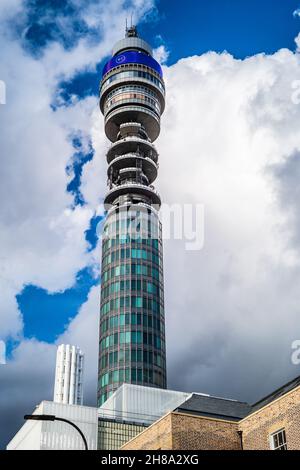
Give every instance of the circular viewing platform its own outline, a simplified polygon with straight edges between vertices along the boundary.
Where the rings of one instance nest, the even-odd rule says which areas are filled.
[[[144,157],[134,153],[130,154],[131,153],[119,156],[116,156],[110,163],[108,167],[107,173],[108,177],[111,173],[111,171],[117,172],[123,169],[133,167],[137,168],[141,168],[141,169],[148,179],[150,184],[153,183],[157,176],[158,168],[157,164],[149,158],[144,158]]]
[[[156,206],[161,207],[161,199],[157,191],[149,186],[144,185],[139,183],[129,182],[131,183],[125,183],[121,185],[113,187],[106,195],[104,201],[104,206],[109,205],[109,206],[115,202],[117,198],[124,195],[128,195],[129,197],[133,197],[138,196],[145,199],[150,201],[150,203]]]
[[[146,131],[149,138],[152,142],[156,140],[159,135],[160,131],[160,118],[156,113],[149,109],[143,106],[133,105],[124,105],[120,107],[115,109],[109,113],[105,117],[105,131],[106,135],[111,142],[116,142],[119,133],[120,125],[125,122],[138,122],[142,124]]]
[[[151,142],[135,136],[128,136],[113,143],[107,153],[107,162],[110,163],[115,157],[123,154],[134,153],[138,151],[143,156],[150,158],[156,163],[158,159],[158,153],[155,147]]]

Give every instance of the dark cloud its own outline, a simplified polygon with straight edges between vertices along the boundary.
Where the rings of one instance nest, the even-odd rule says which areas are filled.
[[[55,347],[34,341],[29,341],[21,344],[16,350],[12,360],[5,365],[0,366],[0,382],[1,386],[0,405],[1,414],[0,425],[0,448],[4,448],[24,422],[23,416],[27,413],[31,413],[42,400],[48,400],[53,398],[53,390],[55,367]]]
[[[299,252],[300,248],[300,213],[299,209],[300,193],[300,153],[297,150],[290,155],[286,156],[285,161],[276,165],[272,165],[269,170],[270,174],[274,177],[277,190],[277,195],[279,203],[281,206],[286,218],[287,223],[284,228],[291,246]]]

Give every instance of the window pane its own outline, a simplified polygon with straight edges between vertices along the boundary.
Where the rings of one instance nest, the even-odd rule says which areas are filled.
[[[278,431],[271,436],[272,440],[272,448],[275,450],[287,450],[286,434],[284,429],[283,429],[279,431]]]

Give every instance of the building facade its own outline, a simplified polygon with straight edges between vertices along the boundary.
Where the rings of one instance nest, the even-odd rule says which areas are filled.
[[[74,405],[83,405],[83,380],[84,356],[80,349],[76,346],[66,345],[63,344],[58,346],[56,360],[55,382],[54,389],[54,395],[53,402]]]
[[[242,435],[243,445],[244,450],[249,450],[253,449],[260,450],[300,450],[300,377],[282,387],[254,405],[253,406],[250,414],[240,421],[239,426],[239,430]]]
[[[118,388],[98,410],[99,417],[98,450],[114,450],[118,449],[168,412],[185,401],[191,395],[185,392],[181,392],[158,388],[125,383]]]
[[[160,133],[160,117],[165,107],[165,88],[161,66],[153,57],[151,47],[138,37],[136,28],[132,27],[127,30],[125,39],[119,41],[114,47],[112,57],[104,67],[100,88],[100,108],[104,116],[105,134],[112,143],[107,155],[109,188],[104,201],[107,216],[103,230],[102,257],[100,325],[98,394],[98,406],[102,405],[123,382],[162,388],[166,388],[166,363],[162,241],[159,213],[161,198],[153,186],[158,170],[158,153],[153,143]]]
[[[251,408],[249,404],[233,400],[219,398],[201,394],[193,393],[182,403],[157,421],[122,447],[125,450],[131,450],[135,449],[140,450],[241,450],[241,440],[238,430],[238,426],[239,420],[248,414]]]
[[[237,422],[208,418],[204,418],[194,415],[172,412],[165,416],[148,428],[139,434],[126,444],[122,446],[121,450],[220,450],[241,450],[241,444],[239,436],[237,432],[238,426]]]
[[[7,450],[84,450],[84,446],[82,438],[76,429],[67,423],[59,421],[35,421],[27,420],[24,424],[12,439],[7,446]],[[35,409],[33,414],[42,415],[54,415],[57,417],[66,419],[78,426],[85,436],[89,450],[97,450],[98,411],[96,408],[78,405],[71,405],[46,401],[42,401]]]
[[[88,440],[88,449],[109,450],[195,450],[300,450],[300,376],[253,405],[242,402],[196,393],[188,393],[124,383],[99,409],[89,407],[49,402],[43,402],[35,409],[34,414],[49,414],[68,419],[75,423],[82,431]],[[7,446],[7,450],[82,449],[83,443],[77,431],[66,423],[47,421],[26,421]]]
[[[130,440],[143,431],[147,426],[139,423],[125,421],[121,421],[113,419],[105,419],[99,418],[98,425],[98,450],[118,450],[125,444]]]

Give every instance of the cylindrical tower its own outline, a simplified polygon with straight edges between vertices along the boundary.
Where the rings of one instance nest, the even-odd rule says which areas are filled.
[[[107,154],[109,189],[104,201],[107,214],[103,232],[100,325],[98,400],[99,407],[123,382],[166,388],[166,364],[162,244],[161,225],[158,214],[161,203],[160,197],[152,185],[157,176],[158,168],[158,154],[153,144],[160,131],[160,117],[165,107],[165,89],[161,67],[152,56],[152,49],[147,43],[138,37],[136,27],[131,27],[126,32],[126,37],[114,46],[112,58],[105,65],[100,86],[100,109],[104,115],[105,133],[112,144]]]

